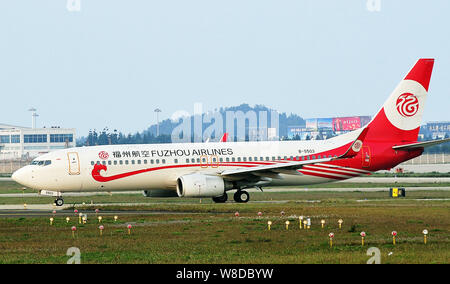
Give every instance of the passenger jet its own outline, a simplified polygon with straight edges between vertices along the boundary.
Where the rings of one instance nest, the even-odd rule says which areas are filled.
[[[63,192],[102,192],[143,190],[147,196],[174,196],[190,198],[211,198],[218,203],[227,202],[227,191],[235,189],[234,198],[236,202],[248,202],[250,197],[246,189],[273,186],[302,186],[337,181],[370,174],[375,171],[390,169],[401,163],[421,155],[426,147],[449,141],[450,139],[446,139],[423,142],[417,141],[433,66],[435,59],[420,59],[394,90],[379,111],[367,125],[357,130],[325,140],[317,141],[289,141],[189,143],[129,145],[109,145],[71,148],[52,152],[38,157],[30,164],[16,171],[12,177],[16,182],[32,189],[38,190],[40,194],[54,196],[56,205],[60,206],[64,204],[62,197]]]

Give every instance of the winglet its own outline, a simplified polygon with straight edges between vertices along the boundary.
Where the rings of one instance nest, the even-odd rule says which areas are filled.
[[[368,131],[369,127],[365,127],[359,135],[354,141],[347,151],[342,155],[336,158],[339,159],[351,158],[357,155],[361,149],[363,144],[363,142]]]
[[[220,140],[220,142],[227,142],[228,135],[229,134],[225,132]]]

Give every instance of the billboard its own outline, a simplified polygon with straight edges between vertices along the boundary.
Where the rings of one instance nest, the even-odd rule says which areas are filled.
[[[318,129],[318,125],[317,123],[318,119],[316,118],[305,119],[306,125],[306,129],[309,131],[314,131]]]
[[[361,121],[361,117],[357,116],[353,117],[341,117],[333,118],[332,127],[333,127],[333,131],[350,131],[358,129],[362,127]]]
[[[333,128],[333,119],[331,118],[318,118],[317,121],[317,129],[320,130],[332,130]]]
[[[301,137],[306,129],[305,128],[304,126],[289,126],[288,128],[288,132],[287,134],[288,138],[292,139],[293,138],[297,136],[297,135]]]

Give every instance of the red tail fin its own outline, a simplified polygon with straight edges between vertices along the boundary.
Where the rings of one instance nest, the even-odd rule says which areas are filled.
[[[372,140],[399,142],[413,142],[417,140],[428,90],[431,75],[434,63],[434,59],[419,59],[407,75],[399,84],[392,93],[381,109],[369,124],[369,129],[366,140]]]

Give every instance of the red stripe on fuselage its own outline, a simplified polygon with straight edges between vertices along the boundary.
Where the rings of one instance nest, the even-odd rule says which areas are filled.
[[[359,173],[343,172],[345,171],[329,168],[319,168],[307,166],[304,166],[306,167],[302,167],[306,170],[311,170],[326,173],[330,173],[343,175],[351,177],[356,177],[362,175],[363,175],[363,173]]]
[[[168,169],[178,168],[197,167],[205,166],[206,165],[198,164],[175,165],[162,166],[158,167],[150,168],[134,171],[129,172],[106,177],[100,175],[101,170],[107,171],[107,166],[102,164],[95,164],[91,174],[94,179],[99,182],[106,182],[123,178],[143,173],[148,172],[159,170]],[[228,164],[223,164],[220,166],[234,166],[249,167],[253,167],[256,165],[235,164],[232,163]]]
[[[308,172],[300,170],[301,173],[305,175],[307,175],[319,177],[329,179],[344,180],[349,178],[342,177],[332,176],[324,174]]]

